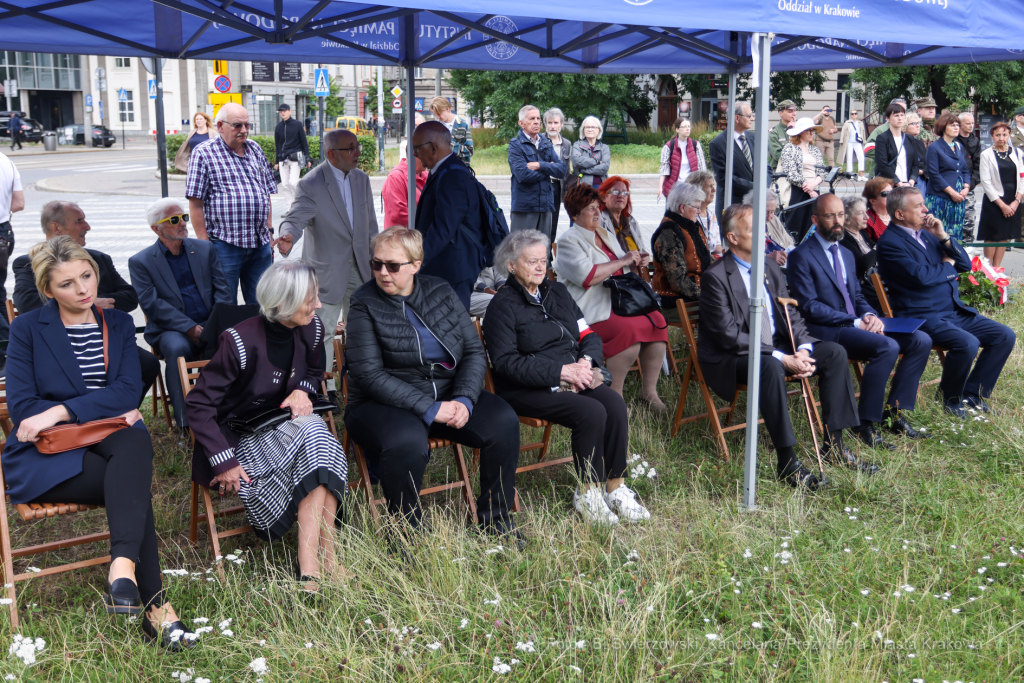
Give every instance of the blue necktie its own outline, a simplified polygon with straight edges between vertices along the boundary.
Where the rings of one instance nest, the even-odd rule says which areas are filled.
[[[834,268],[839,288],[843,296],[847,313],[855,316],[855,310],[846,285],[839,248],[839,244],[833,244],[828,248],[832,254]]]

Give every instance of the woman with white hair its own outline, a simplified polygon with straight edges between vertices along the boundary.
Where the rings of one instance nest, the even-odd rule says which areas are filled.
[[[298,519],[298,573],[303,592],[316,593],[318,580],[345,570],[336,564],[332,530],[347,487],[347,463],[345,453],[314,408],[324,375],[324,328],[315,310],[321,307],[315,270],[301,261],[285,260],[273,264],[261,277],[256,292],[261,314],[226,330],[219,339],[218,350],[185,400],[189,425],[195,435],[192,479],[220,494],[239,493],[249,522],[260,539],[273,540],[283,537]],[[291,412],[279,424],[252,429],[254,419],[277,407]]]
[[[653,259],[655,270],[653,286],[662,299],[663,312],[667,321],[679,322],[679,316],[674,303],[680,298],[690,302],[696,301],[700,294],[700,274],[714,262],[704,230],[698,220],[699,211],[706,198],[704,191],[695,185],[686,183],[676,185],[669,193],[666,203],[666,211],[661,224],[654,234],[652,240]]]
[[[572,172],[577,175],[578,182],[597,188],[603,183],[609,171],[610,165],[610,149],[607,145],[600,141],[603,134],[603,128],[599,119],[594,116],[586,116],[580,125],[580,139],[572,145],[571,155],[572,167]]]

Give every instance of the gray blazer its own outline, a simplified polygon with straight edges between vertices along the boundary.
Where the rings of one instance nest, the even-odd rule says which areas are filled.
[[[168,264],[159,239],[154,244],[129,258],[129,269],[132,285],[137,292],[140,307],[148,318],[144,336],[148,343],[155,345],[161,333],[173,330],[183,334],[196,325],[206,321],[194,321],[185,314],[180,290]],[[236,304],[237,294],[230,291],[211,242],[197,239],[184,239],[183,244],[191,271],[205,305],[211,312],[217,303]]]
[[[571,150],[571,159],[575,172],[584,174],[579,181],[583,184],[592,185],[596,176],[603,181],[607,177],[610,166],[610,147],[599,140],[595,141],[595,145],[592,149],[584,138],[573,143]]]
[[[354,225],[350,225],[347,211],[336,179],[329,162],[323,162],[299,181],[292,205],[281,221],[280,235],[291,235],[294,242],[304,235],[303,260],[315,269],[319,285],[319,297],[326,304],[336,304],[342,301],[349,284],[351,270],[354,264],[364,282],[371,280],[370,261],[370,239],[379,232],[369,177],[359,169],[351,170],[350,179],[352,192]]]

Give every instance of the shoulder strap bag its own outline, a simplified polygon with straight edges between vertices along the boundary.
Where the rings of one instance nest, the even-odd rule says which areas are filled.
[[[661,310],[661,300],[650,285],[639,276],[631,271],[626,273],[609,277],[602,282],[603,286],[611,290],[611,308],[616,315],[624,317],[633,317],[642,315],[648,318],[657,329],[665,329],[667,325],[660,327],[656,326],[648,314]]]

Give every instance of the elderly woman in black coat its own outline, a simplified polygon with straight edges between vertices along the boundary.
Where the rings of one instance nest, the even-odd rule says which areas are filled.
[[[520,415],[548,420],[572,429],[572,453],[584,490],[574,492],[574,506],[587,522],[615,525],[619,521],[636,522],[651,518],[649,512],[636,500],[634,492],[624,483],[628,442],[627,412],[622,396],[604,383],[601,339],[590,329],[579,307],[564,285],[546,279],[547,237],[538,231],[528,230],[510,234],[495,252],[495,269],[509,272],[509,278],[490,303],[482,326],[493,366],[496,391]]]
[[[339,504],[347,489],[347,461],[343,450],[321,417],[313,413],[313,404],[324,377],[324,328],[315,312],[320,307],[317,277],[311,267],[299,261],[279,261],[263,273],[256,290],[261,314],[224,331],[218,340],[218,349],[185,400],[189,425],[194,433],[193,480],[222,494],[238,492],[245,506],[247,518],[258,537],[271,541],[284,536],[298,519],[298,573],[305,592],[316,592],[318,579],[344,570],[336,565],[331,533]],[[231,425],[260,415],[275,407],[290,410],[290,418],[275,427],[248,434]]]
[[[498,397],[482,390],[487,361],[472,320],[448,283],[439,278],[418,274],[423,260],[422,234],[414,230],[393,227],[371,239],[373,281],[367,282],[353,293],[347,328],[346,362],[351,377],[345,421],[352,438],[365,452],[369,466],[377,472],[391,515],[403,515],[412,527],[419,527],[422,516],[419,493],[429,456],[428,437],[442,438],[480,449],[480,495],[476,503],[479,522],[486,532],[512,536],[519,547],[526,545],[508,514],[515,494],[515,478],[519,453],[519,420],[510,406]]]

